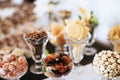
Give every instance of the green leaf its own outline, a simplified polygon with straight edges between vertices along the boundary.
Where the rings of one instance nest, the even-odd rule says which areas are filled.
[[[91,16],[89,20],[91,27],[96,27],[98,25],[98,21],[96,17],[94,15],[93,11],[91,11]]]
[[[46,57],[49,53],[50,54],[48,50],[46,50],[45,53]]]
[[[80,16],[77,17],[81,20],[83,18]]]
[[[46,68],[44,64],[42,66],[42,72],[46,72]]]
[[[59,1],[53,2],[55,1],[51,1],[47,4],[50,5],[56,5],[60,3]]]

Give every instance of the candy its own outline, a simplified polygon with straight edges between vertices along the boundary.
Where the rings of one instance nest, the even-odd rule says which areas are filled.
[[[0,70],[4,73],[0,73],[0,75],[1,75],[5,74],[3,75],[9,78],[14,78],[21,75],[22,74],[24,74],[27,70],[27,66],[26,61],[24,56],[16,56],[16,55],[12,53],[7,55],[6,55],[2,58],[4,58],[1,62]]]

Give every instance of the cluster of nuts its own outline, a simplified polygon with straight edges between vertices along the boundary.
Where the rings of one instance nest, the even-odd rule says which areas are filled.
[[[26,73],[27,69],[27,64],[26,60],[24,56],[17,56],[13,53],[6,55],[3,56],[3,59],[0,60],[0,69],[1,73],[0,71],[0,76],[6,77],[9,78],[15,78],[20,76]]]
[[[14,28],[15,29],[19,27],[19,25],[21,25],[27,22],[32,22],[36,20],[36,17],[34,13],[33,13],[32,9],[33,10],[35,5],[34,4],[25,2],[25,3],[22,4],[18,6],[16,6],[16,12],[12,13],[14,14],[3,19],[0,19],[0,26],[1,30],[0,28],[0,33],[5,34],[9,34],[12,28],[13,29]],[[27,10],[30,9],[31,9],[31,10]]]
[[[104,50],[95,55],[93,62],[93,68],[95,69],[96,73],[102,75],[102,76],[111,78],[115,77],[120,76],[120,54],[119,54],[116,52],[115,52],[108,50]]]
[[[3,9],[9,7],[15,7],[17,5],[12,3],[11,4],[11,0],[0,0],[0,9]]]
[[[71,11],[66,10],[62,10],[58,12],[58,16],[63,19],[69,18],[71,15]]]
[[[24,35],[20,34],[15,33],[17,34],[12,34],[0,40],[0,49],[1,51],[3,47],[4,49],[7,45],[7,47],[16,48],[16,47],[19,48],[29,50],[29,49],[24,39],[23,40],[23,36]],[[11,40],[11,38],[12,38],[12,39]],[[16,42],[18,43],[15,43]]]
[[[41,37],[46,36],[47,35],[45,31],[39,31],[37,32],[36,30],[35,32],[29,33],[28,32],[25,36],[25,38],[38,39]]]

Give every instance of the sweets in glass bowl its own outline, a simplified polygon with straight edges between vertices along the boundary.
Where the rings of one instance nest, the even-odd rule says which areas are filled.
[[[83,49],[87,43],[91,36],[89,32],[89,28],[84,25],[85,24],[81,24],[84,23],[78,20],[66,20],[66,24],[67,24],[65,28],[64,36],[66,41],[69,46],[70,55],[74,63],[78,63],[79,65],[79,63],[83,58]]]
[[[50,41],[53,45],[57,46],[61,46],[65,44],[66,42],[64,38],[63,31],[65,27],[65,26],[57,24],[58,23],[52,23],[50,26],[50,32],[51,36],[50,37]]]
[[[3,57],[1,57],[0,62],[0,76],[5,79],[19,79],[21,77],[27,72],[28,66],[26,59],[23,55],[19,55],[19,56],[13,53],[9,54],[3,55]]]
[[[30,67],[30,71],[35,74],[42,74],[43,73],[42,70],[42,65],[41,67],[42,63],[42,59],[44,55],[46,48],[47,43],[48,41],[48,37],[45,31],[46,30],[41,29],[40,30],[32,31],[34,32],[29,32],[24,35],[24,38],[28,44],[28,45],[31,50],[32,59],[34,60],[35,64],[34,64]]]
[[[56,23],[52,23],[50,26],[50,31],[47,32],[50,40],[50,43],[54,45],[55,47],[55,52],[67,52],[67,47],[66,42],[64,38],[63,32],[65,27],[64,25],[60,25]]]
[[[44,60],[44,63],[46,67],[46,72],[44,74],[49,77],[59,78],[60,77],[63,75],[65,76],[66,75],[71,71],[73,66],[72,65],[72,61],[69,57],[69,56],[63,53],[57,53],[53,54],[49,54]]]

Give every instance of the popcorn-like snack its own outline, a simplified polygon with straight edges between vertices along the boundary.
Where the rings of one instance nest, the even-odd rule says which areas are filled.
[[[51,24],[51,26],[50,26],[50,33],[51,33],[51,35],[53,35],[53,37],[50,37],[50,42],[55,45],[61,45],[61,46],[64,45],[66,43],[66,41],[65,42],[64,35],[63,35],[64,26],[61,25],[59,25],[55,23]],[[54,37],[54,38],[53,38]]]
[[[109,30],[108,35],[108,40],[120,40],[120,25],[115,25],[117,26],[114,26]]]
[[[46,76],[51,77],[61,77],[62,75],[66,75],[71,71],[72,67],[72,61],[66,54],[60,53],[56,53],[54,54],[50,54],[44,59],[44,63],[46,67],[47,68],[51,67],[51,70],[46,71],[45,74]]]
[[[16,54],[12,53],[11,54],[5,55],[4,55],[2,60],[0,62],[0,70],[3,72],[0,72],[0,76],[4,78],[4,77],[7,78],[12,79],[13,77],[13,79],[22,75],[26,73],[28,67],[27,64],[25,57],[21,55],[22,56],[17,56]]]
[[[95,55],[93,62],[93,68],[95,69],[96,73],[101,75],[105,77],[111,78],[115,77],[120,76],[120,54],[119,54],[116,52],[111,51],[107,50],[104,50]]]
[[[66,23],[67,25],[65,30],[66,34],[70,39],[75,40],[80,40],[86,38],[88,34],[89,30],[90,29],[83,24],[82,23],[81,21],[77,20],[66,20]]]

